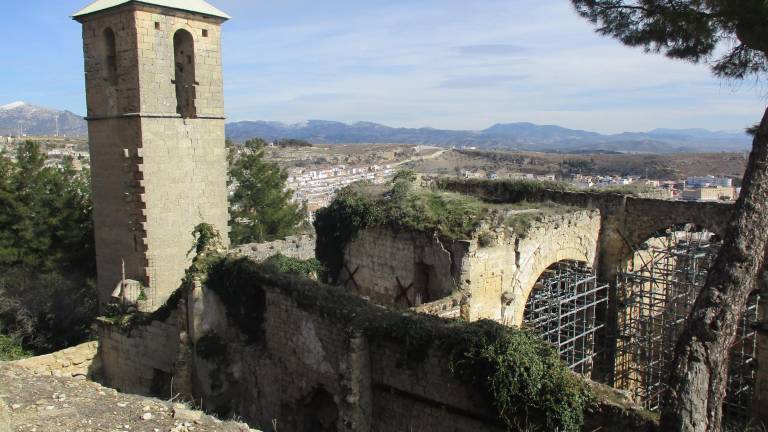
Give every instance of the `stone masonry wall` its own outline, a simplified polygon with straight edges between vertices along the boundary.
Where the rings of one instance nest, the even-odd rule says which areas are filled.
[[[261,262],[277,254],[302,260],[306,260],[315,258],[315,253],[316,237],[309,235],[301,235],[297,236],[291,236],[276,241],[241,245],[230,249],[232,254],[245,256],[256,262]]]
[[[321,312],[297,300],[301,294],[282,282],[266,280],[254,281],[253,293],[263,293],[259,314],[251,317],[251,328],[247,334],[233,324],[232,317],[217,294],[198,285],[163,322],[155,321],[124,330],[103,321],[101,328],[101,349],[106,384],[124,391],[145,394],[169,391],[168,384],[172,383],[174,395],[180,389],[190,389],[188,397],[201,400],[205,409],[223,416],[238,415],[252,426],[269,431],[275,421],[279,430],[287,432],[316,431],[382,432],[397,431],[502,431],[494,410],[476,386],[468,386],[452,376],[448,367],[450,354],[433,347],[421,361],[407,361],[408,347],[382,338],[370,339],[331,311]],[[359,311],[353,315],[376,317],[381,308],[358,303],[345,306],[340,292],[339,312],[347,307],[368,309]],[[607,418],[592,421],[606,426],[627,416],[626,409]],[[317,285],[311,289],[326,290],[330,288]]]
[[[226,178],[227,164],[224,142],[224,115],[221,61],[221,20],[166,8],[133,2],[82,18],[90,142],[93,168],[94,214],[99,293],[102,304],[107,303],[113,290],[122,277],[123,261],[127,278],[140,281],[147,287],[148,306],[159,308],[178,285],[189,262],[187,253],[192,243],[191,230],[201,222],[211,223],[220,231],[227,243],[228,222]],[[194,65],[195,116],[183,119],[177,112],[174,36],[181,29],[193,36],[194,52],[188,54]],[[114,32],[116,55],[110,56],[106,33]],[[109,78],[113,68],[117,79]]]
[[[546,269],[559,261],[570,260],[583,262],[595,269],[601,218],[597,210],[581,210],[561,215],[545,216],[542,220],[532,223],[526,234],[515,233],[512,229],[498,229],[491,245],[487,247],[473,247],[460,264],[462,274],[460,290],[470,294],[468,318],[472,321],[480,319],[490,319],[510,325],[520,326],[523,322],[523,311],[536,282]]]
[[[477,239],[465,241],[445,242],[417,233],[397,233],[385,228],[376,228],[363,231],[348,247],[345,254],[346,268],[342,270],[341,280],[346,282],[346,288],[369,298],[377,304],[414,307],[423,304],[413,299],[417,293],[425,293],[422,281],[429,280],[430,303],[456,295],[463,306],[464,317],[471,321],[489,319],[512,325],[522,325],[524,307],[537,280],[549,266],[563,260],[582,261],[595,268],[601,224],[600,212],[593,210],[579,210],[567,214],[548,216],[533,224],[524,235],[506,227],[493,231],[491,245],[480,246]],[[404,301],[404,293],[409,293],[409,302]],[[441,313],[439,306],[434,312]],[[427,277],[419,274],[426,271]]]
[[[438,300],[450,295],[458,288],[458,274],[453,262],[464,254],[468,244],[460,242],[443,243],[440,239],[423,233],[395,232],[385,228],[376,228],[362,231],[356,239],[349,244],[345,252],[345,267],[341,270],[340,280],[345,282],[346,288],[370,299],[375,303],[389,306],[412,307]]]
[[[34,357],[13,362],[15,364],[31,371],[36,375],[48,375],[58,377],[69,377],[83,379],[87,378],[92,379],[98,379],[101,368],[101,362],[97,355],[98,351],[98,341],[83,343],[83,344],[50,354]]]
[[[103,367],[102,373],[105,384],[122,392],[137,394],[147,396],[156,396],[171,399],[170,382],[179,371],[176,364],[180,345],[180,339],[183,335],[181,329],[183,317],[180,310],[175,310],[165,322],[156,321],[127,330],[103,321],[99,324],[99,339],[100,343],[99,352]],[[176,379],[178,386],[176,390],[186,388],[183,379]]]

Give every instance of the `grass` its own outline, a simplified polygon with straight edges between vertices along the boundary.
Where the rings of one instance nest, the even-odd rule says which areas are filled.
[[[588,189],[586,192],[600,194],[619,194],[638,197],[652,197],[657,195],[660,193],[658,189],[651,186],[636,184],[631,184],[627,185],[619,185],[597,188]]]
[[[515,233],[522,237],[526,236],[532,225],[538,222],[542,222],[553,216],[562,216],[582,209],[579,208],[550,202],[536,202],[522,201],[514,204],[492,205],[492,208],[497,209],[503,216],[500,222],[505,226],[512,228]]]

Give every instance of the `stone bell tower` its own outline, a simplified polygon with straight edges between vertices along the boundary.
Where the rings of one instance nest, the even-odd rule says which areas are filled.
[[[161,306],[178,287],[191,260],[192,232],[197,223],[207,222],[215,226],[226,240],[228,219],[227,164],[225,145],[221,53],[221,26],[229,16],[202,0],[98,0],[72,16],[83,25],[87,107],[90,146],[99,297],[102,306],[108,302],[112,292],[123,278],[142,282],[147,309],[154,310]]]

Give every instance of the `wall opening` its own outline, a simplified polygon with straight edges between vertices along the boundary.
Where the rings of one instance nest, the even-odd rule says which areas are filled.
[[[719,252],[721,241],[712,233],[690,224],[671,227],[655,234],[647,242],[634,247],[635,252],[625,271],[618,275],[617,292],[619,306],[616,341],[616,360],[614,372],[614,386],[632,393],[635,400],[649,410],[660,410],[666,389],[668,374],[677,340],[698,294],[705,284],[709,270]],[[750,297],[739,324],[737,338],[731,350],[727,396],[724,402],[724,419],[728,425],[745,425],[749,421],[756,376],[757,341],[756,326],[760,320],[759,295],[756,291]]]
[[[436,284],[438,283],[436,272],[433,266],[422,263],[417,263],[415,266],[413,295],[414,297],[413,306],[419,306],[437,299]]]
[[[173,37],[174,49],[175,77],[174,81],[176,93],[177,105],[177,113],[183,118],[192,118],[196,117],[196,108],[195,104],[196,94],[195,66],[194,45],[194,40],[192,34],[185,30],[181,29],[176,32]]]
[[[113,30],[108,27],[103,31],[102,38],[102,44],[104,67],[104,78],[107,84],[112,87],[117,86],[118,82],[117,56],[116,41],[116,36]]]
[[[531,328],[557,349],[561,358],[573,371],[583,374],[591,374],[595,357],[599,354],[595,343],[598,334],[604,327],[604,322],[598,319],[608,302],[608,285],[599,285],[594,271],[585,263],[574,261],[561,261],[551,266],[539,277],[528,299],[524,312],[524,326]]]
[[[298,409],[297,417],[301,419],[302,424],[297,430],[303,432],[336,432],[339,415],[339,411],[332,395],[321,387],[305,399]]]

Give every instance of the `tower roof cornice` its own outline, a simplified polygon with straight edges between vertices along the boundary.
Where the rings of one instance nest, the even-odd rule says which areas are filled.
[[[76,20],[92,14],[100,12],[130,3],[150,5],[180,10],[220,18],[226,20],[232,17],[203,0],[97,0],[81,10],[73,14],[72,18]]]

